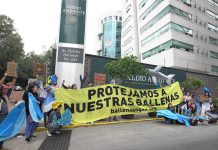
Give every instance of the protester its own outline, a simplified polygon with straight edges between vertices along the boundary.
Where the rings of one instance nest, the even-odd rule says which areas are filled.
[[[14,77],[11,83],[7,83],[6,85],[2,84],[4,83],[6,78],[7,78],[7,73],[5,73],[3,77],[0,81],[0,123],[5,119],[8,113],[12,108],[10,106],[9,98],[12,92],[13,88],[14,84],[15,86],[16,80],[17,77]],[[0,144],[0,150],[8,150],[5,148],[3,148],[3,141],[1,141]]]
[[[210,118],[208,122],[208,124],[216,123],[218,119],[218,108],[216,104],[214,102],[211,106],[211,110],[206,112],[206,113]]]
[[[53,92],[51,91],[52,89],[53,88],[49,85],[45,87],[46,93],[46,97],[43,101],[42,105],[42,109],[44,113],[44,126],[47,127],[47,118],[49,115],[52,109],[52,105],[55,101],[55,96]]]
[[[77,84],[72,84],[71,87],[66,86],[65,84],[65,80],[63,80],[62,85],[63,88],[66,89],[72,89],[77,90]]]
[[[175,109],[172,104],[173,103],[169,103],[168,106],[168,108],[167,109],[173,113],[175,113]],[[164,117],[167,124],[173,124],[173,121],[175,120]]]
[[[26,112],[26,124],[25,135],[26,139],[24,140],[28,143],[31,143],[31,138],[34,137],[33,134],[35,130],[38,125],[38,123],[33,121],[33,120],[30,114],[29,105],[29,100],[30,102],[28,95],[29,92],[32,93],[32,94],[38,102],[39,103],[40,103],[39,99],[38,94],[39,85],[35,82],[31,82],[30,84],[29,82],[28,89],[24,92],[23,97],[24,102],[25,100]]]
[[[201,113],[202,116],[205,116],[205,112],[210,110],[211,101],[212,103],[211,97],[209,92],[207,92],[204,94],[202,106]]]
[[[183,101],[186,102],[191,101],[192,98],[191,95],[189,91],[188,90],[186,94],[183,98]]]
[[[185,113],[183,114],[188,117],[191,117],[192,103],[191,101],[188,101],[185,106],[184,109]]]
[[[52,136],[54,134],[60,134],[60,128],[62,127],[58,122],[57,124],[54,122],[61,118],[61,113],[60,113],[62,105],[62,103],[57,101],[52,104],[52,109],[50,114],[49,115],[47,127],[48,127],[47,134],[48,136]]]
[[[190,110],[189,117],[193,118],[192,119],[190,122],[190,123],[192,126],[201,125],[204,120],[203,120],[197,110],[197,106],[194,102],[191,107],[188,109]]]
[[[114,80],[113,78],[110,82],[110,84],[116,84],[115,78]],[[115,121],[119,121],[117,118],[117,116],[113,116],[113,120]],[[113,121],[112,120],[110,116],[109,118],[109,122]]]

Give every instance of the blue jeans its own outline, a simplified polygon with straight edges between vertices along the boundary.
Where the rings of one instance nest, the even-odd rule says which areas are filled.
[[[38,123],[33,121],[31,117],[32,116],[26,116],[26,123],[25,136],[26,138],[30,138],[33,134],[35,130],[38,125]]]
[[[1,141],[0,144],[0,149],[3,148],[3,141]],[[0,118],[0,123],[5,119],[1,118]]]

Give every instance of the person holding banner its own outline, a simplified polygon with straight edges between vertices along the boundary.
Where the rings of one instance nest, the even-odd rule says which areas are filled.
[[[12,109],[10,105],[9,98],[12,92],[13,88],[14,84],[15,85],[17,77],[14,77],[12,81],[13,82],[8,83],[5,85],[3,84],[8,75],[7,74],[6,72],[3,77],[0,81],[0,123],[5,119],[9,111]],[[3,141],[1,141],[0,144],[0,150],[8,150],[5,148],[3,148]]]
[[[167,109],[173,113],[175,113],[175,108],[174,108],[172,103],[170,103],[169,102],[168,107]],[[173,121],[175,120],[164,117],[166,121],[167,124],[173,124]]]
[[[42,106],[42,110],[44,113],[44,126],[47,127],[47,118],[49,115],[52,109],[52,105],[55,101],[55,96],[53,92],[51,91],[52,89],[53,88],[49,85],[45,87],[46,95],[44,100],[43,101]]]
[[[32,93],[32,94],[38,102],[39,104],[40,102],[39,103],[38,93],[39,85],[35,82],[31,82],[30,84],[29,82],[28,89],[24,92],[23,97],[24,102],[25,100],[26,114],[26,122],[25,137],[26,137],[25,140],[27,143],[31,143],[31,138],[34,137],[33,134],[35,130],[38,125],[38,123],[33,121],[33,120],[30,114],[29,103],[29,99],[28,94],[29,92]]]

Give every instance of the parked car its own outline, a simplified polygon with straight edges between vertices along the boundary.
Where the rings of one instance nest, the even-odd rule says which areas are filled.
[[[21,86],[14,86],[14,91],[19,91],[23,90]]]

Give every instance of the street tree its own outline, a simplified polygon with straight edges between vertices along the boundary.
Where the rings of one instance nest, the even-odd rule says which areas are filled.
[[[181,85],[188,91],[193,94],[195,94],[198,89],[204,86],[204,82],[203,81],[192,77],[193,78],[187,78]]]
[[[130,57],[126,57],[116,60],[115,60],[111,62],[106,64],[105,66],[105,70],[106,72],[112,79],[121,80],[121,82],[122,82],[127,79],[133,76],[140,75],[147,75],[148,73],[148,69],[146,69],[143,65],[139,63],[138,58],[135,56],[128,56]]]
[[[4,15],[0,15],[0,69],[2,70],[6,70],[7,64],[7,62],[13,61],[18,62],[19,59],[24,56],[24,53],[22,39],[20,35],[17,32],[14,26],[14,21],[10,18]]]

